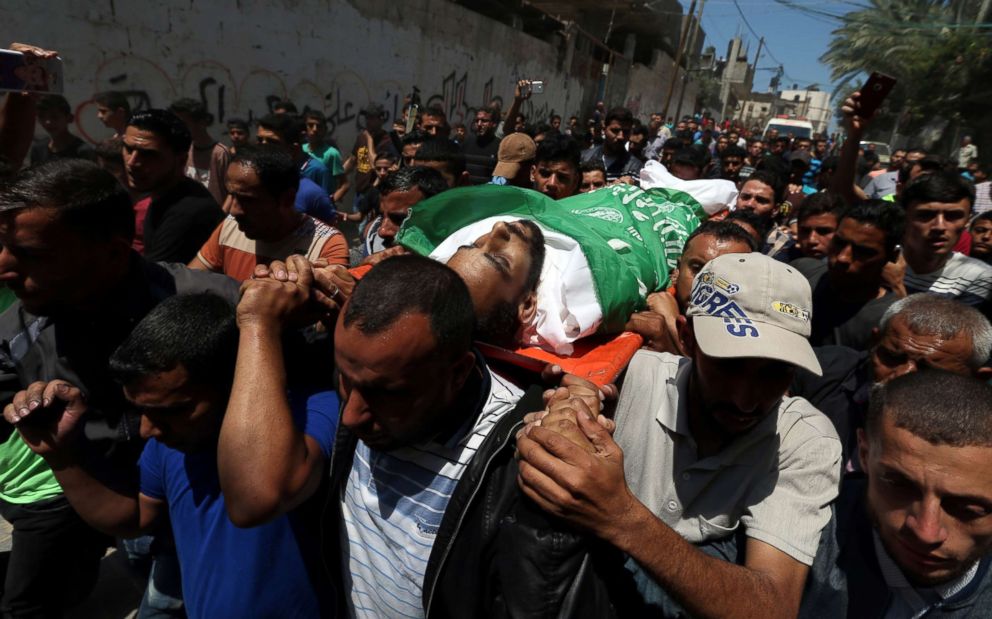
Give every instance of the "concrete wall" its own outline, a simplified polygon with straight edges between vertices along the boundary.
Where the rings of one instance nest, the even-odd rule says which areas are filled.
[[[535,95],[523,109],[533,119],[556,112],[565,115],[588,109],[596,86],[595,80],[573,78],[555,69],[563,49],[490,20],[444,0],[407,0],[401,4],[382,0],[206,0],[162,0],[156,3],[98,0],[61,3],[57,12],[48,0],[13,0],[19,9],[5,12],[6,30],[19,40],[59,50],[65,60],[66,96],[77,111],[77,132],[92,141],[108,136],[108,131],[96,120],[92,94],[109,89],[127,91],[134,107],[162,107],[185,95],[204,100],[218,122],[212,132],[220,135],[224,118],[264,116],[274,101],[287,97],[299,105],[325,111],[339,144],[349,148],[361,126],[360,109],[370,101],[382,102],[391,118],[400,112],[404,97],[414,84],[421,89],[424,104],[442,104],[452,122],[467,121],[494,96],[510,102],[515,78],[545,79],[547,95]]]

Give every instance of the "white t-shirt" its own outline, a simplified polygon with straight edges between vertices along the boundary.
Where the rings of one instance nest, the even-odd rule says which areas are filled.
[[[969,257],[955,251],[943,268],[928,274],[915,274],[907,264],[904,283],[908,293],[925,292],[955,299],[969,305],[976,306],[981,304],[992,295],[992,267],[979,260]]]
[[[492,429],[505,414],[512,411],[523,392],[517,387],[487,370],[491,382],[488,397],[474,426],[466,428],[444,444],[431,441],[386,452],[374,451],[359,440],[349,476],[340,500],[344,525],[341,529],[344,585],[351,616],[361,618],[400,617],[423,618],[422,590],[427,564],[449,500],[465,470]]]

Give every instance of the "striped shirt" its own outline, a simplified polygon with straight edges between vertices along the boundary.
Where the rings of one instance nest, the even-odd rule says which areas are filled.
[[[904,283],[908,293],[925,292],[958,300],[969,305],[976,306],[981,304],[992,295],[992,267],[977,259],[969,257],[954,251],[946,264],[939,270],[926,274],[915,274],[907,264]]]
[[[240,282],[251,278],[257,264],[267,264],[275,260],[285,261],[289,256],[296,254],[302,255],[311,261],[322,259],[333,265],[349,265],[348,243],[338,230],[308,215],[303,215],[300,225],[287,236],[276,241],[251,240],[240,230],[236,219],[230,215],[220,223],[198,253],[196,258],[212,271],[223,273]]]
[[[480,414],[445,443],[430,441],[386,452],[372,450],[359,440],[351,470],[341,498],[344,525],[341,530],[344,583],[351,615],[358,618],[399,617],[423,618],[422,587],[428,561],[449,500],[466,468],[489,433],[503,415],[513,410],[522,393],[520,389],[485,369],[487,398]]]

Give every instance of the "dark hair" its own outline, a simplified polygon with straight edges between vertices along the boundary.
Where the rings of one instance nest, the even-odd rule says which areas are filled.
[[[685,147],[681,139],[675,138],[669,138],[664,142],[662,146],[662,150],[667,149],[679,150]]]
[[[562,118],[560,115],[556,114],[552,114],[549,119],[549,123],[555,119],[557,119],[561,122]]]
[[[970,208],[975,202],[975,191],[973,186],[965,179],[957,173],[933,172],[919,176],[907,185],[902,193],[900,201],[903,207],[907,210],[916,204],[933,202],[940,203],[954,203],[967,199]]]
[[[924,157],[913,162],[905,162],[900,168],[898,172],[898,181],[904,185],[910,181],[910,175],[914,167],[919,167],[921,174],[940,171],[944,168],[945,161],[937,155],[925,155]]]
[[[314,120],[318,122],[323,125],[326,125],[326,116],[319,110],[307,110],[303,115],[303,120]]]
[[[396,191],[408,191],[416,188],[420,190],[425,199],[438,194],[448,189],[448,185],[442,175],[435,169],[422,166],[408,166],[391,173],[382,180],[378,188],[381,196],[385,196]]]
[[[102,159],[106,162],[121,166],[124,165],[122,149],[123,147],[123,140],[119,137],[107,139],[97,143],[94,147],[94,154],[97,159]]]
[[[47,111],[57,111],[70,116],[72,113],[70,105],[63,95],[53,94],[47,94],[39,97],[36,106],[38,112]]]
[[[406,133],[402,138],[401,143],[404,146],[411,144],[422,144],[432,137],[428,134],[418,130]]]
[[[773,171],[765,169],[756,169],[747,179],[745,182],[756,181],[769,186],[773,189],[775,203],[777,204],[783,201],[786,186],[781,175]]]
[[[859,202],[842,212],[838,220],[838,225],[847,218],[876,227],[885,233],[885,243],[886,251],[891,254],[897,245],[902,242],[905,224],[905,211],[896,204],[877,199],[872,199]]]
[[[535,163],[544,162],[565,162],[570,164],[578,171],[581,160],[581,148],[577,142],[568,136],[560,134],[547,135],[541,142],[537,143],[534,159]]]
[[[95,94],[94,101],[99,105],[113,110],[122,109],[129,115],[131,114],[131,108],[126,96],[122,92],[116,91],[106,91]]]
[[[193,140],[187,127],[176,115],[169,111],[158,109],[150,109],[136,112],[128,119],[127,125],[143,131],[148,131],[165,140],[171,150],[177,154],[187,154]]]
[[[51,208],[57,210],[59,222],[88,240],[106,241],[116,237],[132,240],[135,232],[135,219],[130,197],[125,189],[113,175],[93,162],[81,159],[58,159],[25,170],[0,192],[0,211],[15,208]]]
[[[648,130],[642,125],[635,125],[631,130],[631,136],[636,135],[642,135],[647,136]]]
[[[728,144],[720,154],[719,156],[721,160],[730,157],[738,157],[742,159],[742,160],[747,156],[747,152],[742,148],[734,144]]]
[[[529,293],[537,290],[545,259],[546,252],[545,241],[543,233],[539,226],[533,221],[523,219],[518,221],[531,232],[531,237],[528,243],[528,248],[531,259],[531,265],[527,277],[525,288],[525,292]]]
[[[287,150],[280,146],[272,144],[247,144],[238,148],[230,163],[240,163],[253,169],[259,178],[262,186],[270,196],[278,198],[286,192],[291,190],[295,193],[298,188],[300,179],[299,168]]]
[[[191,381],[227,390],[233,381],[237,355],[239,334],[234,307],[230,302],[214,293],[202,293],[178,295],[165,299],[149,312],[111,356],[109,363],[112,374],[122,385],[152,374],[170,371],[181,365],[186,370]]]
[[[498,123],[500,120],[500,114],[495,108],[491,107],[482,107],[477,110],[476,113],[482,112],[490,116],[490,119],[494,122]]]
[[[754,239],[755,247],[763,244],[769,233],[772,225],[772,221],[770,217],[759,215],[751,210],[738,209],[729,213],[723,221],[728,222],[739,221],[749,225],[756,230],[758,237]]]
[[[539,123],[533,126],[533,132],[534,136],[542,134],[549,134],[554,131],[553,127],[549,124],[545,123]]]
[[[709,160],[709,156],[708,149],[702,145],[694,144],[676,151],[673,158],[672,163],[692,166],[701,172],[707,164]]]
[[[840,157],[835,155],[831,155],[826,157],[822,161],[818,172],[831,171],[835,171],[838,166],[840,161]]]
[[[470,350],[475,323],[475,312],[468,289],[459,275],[445,265],[425,257],[410,255],[389,258],[381,262],[359,281],[344,310],[343,323],[345,327],[357,326],[361,333],[368,336],[382,333],[407,314],[422,314],[428,318],[431,331],[440,353],[454,359]]]
[[[758,251],[759,247],[755,239],[740,226],[725,220],[710,220],[704,222],[691,233],[683,246],[682,251],[684,251],[694,239],[700,236],[712,236],[721,241],[738,241],[744,243],[749,247],[751,251]]]
[[[936,369],[925,369],[895,378],[872,389],[866,423],[866,431],[870,439],[876,440],[883,416],[888,416],[895,425],[932,444],[956,447],[975,446],[992,447],[992,386],[974,378]]]
[[[226,121],[226,125],[228,129],[233,128],[239,128],[245,131],[249,131],[249,124],[246,120],[239,118],[231,118]]]
[[[274,133],[279,136],[281,140],[286,146],[301,143],[304,130],[304,124],[300,118],[292,114],[269,114],[263,117],[258,120],[258,126]]]
[[[615,107],[608,111],[603,124],[608,125],[615,120],[618,121],[622,124],[633,123],[633,115],[629,109],[622,107]]]
[[[444,164],[445,169],[457,179],[462,175],[466,168],[466,162],[465,155],[454,141],[446,138],[431,137],[420,145],[414,159],[419,162],[440,162]]]
[[[813,216],[825,214],[834,214],[838,219],[838,224],[841,214],[845,207],[845,203],[839,195],[828,191],[822,191],[806,196],[802,201],[797,210],[797,220],[801,222],[806,219]]]
[[[971,221],[969,225],[969,228],[979,221],[983,221],[987,220],[992,222],[992,210],[988,210],[981,213],[975,216]]]
[[[169,107],[169,111],[175,114],[186,113],[196,122],[204,122],[209,125],[213,123],[213,115],[208,112],[204,102],[190,98],[182,98],[173,102]]]
[[[296,115],[298,112],[297,108],[293,102],[289,100],[281,100],[277,102],[272,106],[273,113],[278,110],[282,110],[286,113]]]
[[[424,116],[429,116],[439,118],[447,125],[447,118],[445,113],[441,107],[434,105],[436,106],[431,106],[424,110],[422,114]]]
[[[603,173],[605,178],[606,173],[606,169],[602,161],[592,160],[579,163],[579,173],[593,172],[597,171]]]

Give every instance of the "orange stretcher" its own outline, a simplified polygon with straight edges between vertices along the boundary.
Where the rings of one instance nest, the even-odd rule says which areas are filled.
[[[626,367],[643,342],[642,336],[632,332],[624,332],[618,335],[594,335],[575,342],[573,354],[566,357],[535,347],[525,347],[513,351],[480,342],[475,344],[486,358],[507,363],[527,371],[540,374],[547,364],[558,364],[564,372],[580,377],[600,386],[614,382]],[[348,270],[357,279],[361,279],[372,267],[367,264]]]

